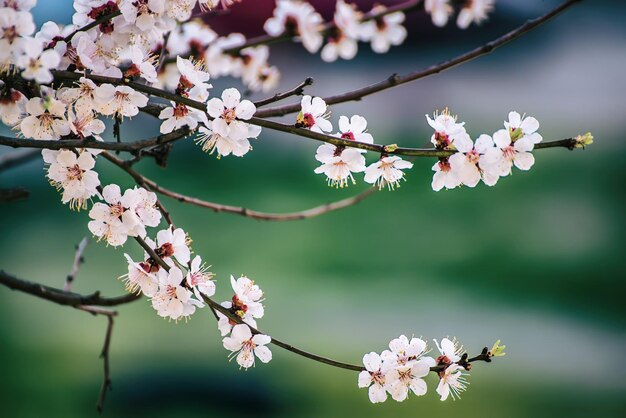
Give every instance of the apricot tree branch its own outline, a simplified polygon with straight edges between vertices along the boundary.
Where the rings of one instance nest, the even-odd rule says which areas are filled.
[[[351,206],[360,202],[373,194],[377,190],[372,187],[357,195],[344,199],[315,207],[302,211],[287,213],[272,213],[262,212],[242,207],[226,205],[207,201],[189,196],[164,188],[154,181],[147,178],[132,168],[124,161],[108,153],[102,153],[101,156],[127,172],[138,184],[149,189],[154,192],[170,197],[180,202],[210,209],[216,212],[223,212],[241,215],[253,219],[271,221],[284,221],[308,219]]]
[[[261,100],[254,102],[255,106],[258,108],[284,99],[296,95],[302,95],[305,87],[312,85],[314,83],[314,79],[308,76],[304,81],[292,89],[281,93],[278,93],[271,97]]]
[[[137,300],[142,296],[139,294],[127,294],[122,296],[112,297],[105,297],[101,296],[99,290],[89,295],[84,295],[52,287],[18,278],[9,274],[0,269],[0,284],[1,284],[13,290],[17,290],[61,305],[76,307],[80,305],[105,306],[116,306],[126,304]]]
[[[341,94],[323,98],[328,105],[358,100],[372,94],[438,73],[492,52],[496,49],[514,40],[531,31],[561,13],[581,0],[567,0],[542,16],[528,21],[515,29],[492,41],[456,57],[421,70],[403,75],[394,74],[380,82]],[[300,111],[300,103],[295,103],[290,105],[258,110],[254,116],[261,118],[281,116]]]
[[[83,255],[86,248],[89,242],[88,237],[84,237],[76,247],[75,257],[70,271],[66,278],[65,285],[63,289],[64,291],[69,292],[76,276],[78,272],[80,266],[84,261]]]
[[[108,322],[103,347],[100,356],[103,360],[103,380],[96,405],[97,410],[100,414],[103,410],[106,394],[111,388],[110,365],[109,353],[114,323],[114,314],[107,315]]]
[[[235,55],[245,48],[276,43],[279,42],[289,40],[295,37],[295,34],[286,31],[285,33],[277,36],[263,35],[250,39],[242,45],[223,50],[225,53]],[[384,10],[374,13],[365,13],[360,21],[364,22],[376,19],[395,12],[409,12],[419,7],[425,0],[409,0],[409,1],[388,7]],[[324,24],[319,32],[323,35],[326,35],[331,33],[338,28],[336,24],[333,20]]]

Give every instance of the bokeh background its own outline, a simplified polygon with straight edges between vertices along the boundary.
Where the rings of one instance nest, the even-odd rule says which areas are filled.
[[[498,130],[510,109],[538,117],[545,140],[559,139],[592,130],[597,142],[583,152],[554,149],[536,151],[536,165],[529,173],[516,172],[495,186],[435,193],[430,186],[432,160],[418,159],[400,190],[380,193],[354,207],[307,221],[267,223],[165,201],[179,226],[192,233],[194,250],[214,266],[220,300],[230,297],[228,275],[245,273],[257,280],[266,293],[266,315],[259,325],[267,332],[309,350],[357,364],[365,352],[383,350],[389,340],[403,333],[430,338],[456,335],[473,354],[499,338],[507,345],[507,356],[474,368],[469,389],[460,401],[441,403],[435,393],[436,376],[429,376],[429,394],[400,403],[370,404],[365,390],[356,388],[356,374],[314,363],[274,347],[273,363],[244,372],[228,362],[212,317],[207,310],[178,325],[160,319],[145,300],[122,307],[116,322],[111,351],[113,386],[103,414],[112,417],[347,417],[403,417],[423,415],[481,417],[623,416],[626,405],[625,355],[624,179],[626,174],[624,137],[626,48],[623,2],[585,1],[541,28],[486,57],[438,75],[356,102],[332,107],[335,122],[340,114],[366,115],[376,142],[422,147],[431,133],[423,115],[448,106],[464,120],[471,135]],[[107,320],[0,287],[0,415],[8,417],[95,417],[94,405],[103,374],[99,356]],[[298,210],[351,195],[365,188],[363,184],[344,190],[328,189],[322,177],[314,175],[316,143],[266,130],[245,158],[217,158],[202,153],[190,140],[176,144],[166,171],[145,160],[137,168],[167,187],[214,201],[276,212]],[[308,93],[323,96],[378,81],[394,72],[404,73],[444,60],[483,43],[558,4],[554,1],[499,0],[491,21],[467,31],[434,28],[422,12],[411,15],[407,44],[381,57],[362,44],[355,60],[328,65],[296,45],[273,46],[271,59],[283,72],[281,87],[288,88],[310,75],[317,80]],[[0,173],[0,187],[23,186],[31,191],[30,199],[0,206],[0,268],[21,277],[61,287],[72,262],[75,246],[87,233],[87,213],[71,213],[44,179],[41,161]],[[84,294],[99,289],[106,295],[122,294],[123,286],[116,278],[125,273],[124,251],[140,256],[133,244],[117,250],[91,242],[73,289]],[[218,30],[238,28],[251,35],[260,33],[263,19],[270,15],[272,1],[248,0],[236,8]],[[38,22],[71,20],[71,1],[41,1],[34,11]],[[138,118],[122,128],[125,138],[144,138],[159,129],[155,120]],[[103,160],[97,166],[102,180],[130,187],[133,181]],[[332,13],[334,0],[312,2],[328,18]],[[234,83],[231,79],[214,80],[214,95]]]

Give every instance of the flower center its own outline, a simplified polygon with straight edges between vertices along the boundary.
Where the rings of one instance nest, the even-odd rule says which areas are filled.
[[[172,244],[170,243],[165,243],[154,252],[161,257],[170,257],[174,255],[174,249]]]
[[[436,148],[444,149],[450,146],[451,142],[450,138],[448,137],[450,136],[445,133],[441,132],[435,132],[435,144]]]
[[[439,167],[442,172],[448,172],[451,170],[451,166],[447,158],[443,159],[438,162]]]
[[[236,118],[235,109],[233,108],[228,108],[223,111],[222,118],[229,124]]]
[[[188,115],[189,112],[187,106],[183,104],[179,103],[175,106],[174,111],[174,116],[177,118],[182,118]]]
[[[125,72],[124,75],[124,77],[130,78],[141,75],[141,71],[137,65],[133,63]]]
[[[466,157],[468,161],[472,164],[478,164],[480,155],[474,150],[472,150],[466,154]]]
[[[77,163],[76,165],[67,168],[67,176],[69,180],[81,180],[84,172],[85,171],[81,169]]]
[[[355,137],[353,133],[351,132],[345,132],[347,133],[342,133],[341,138],[344,139],[348,140],[355,141]]]
[[[11,44],[18,35],[15,26],[11,26],[4,29],[4,33],[3,38],[8,39]]]
[[[237,315],[238,316],[242,318],[248,310],[248,306],[239,299],[237,295],[233,295],[231,311]]]
[[[111,205],[110,208],[110,213],[113,217],[117,218],[121,217],[125,210],[125,208],[120,204],[122,203],[116,203],[118,204]]]
[[[515,150],[513,146],[511,145],[509,145],[509,146],[503,149],[502,150],[503,154],[505,158],[512,161],[514,159],[515,155]]]
[[[175,298],[176,297],[176,293],[177,287],[169,285],[167,285],[166,292],[165,292],[167,296],[171,298]]]

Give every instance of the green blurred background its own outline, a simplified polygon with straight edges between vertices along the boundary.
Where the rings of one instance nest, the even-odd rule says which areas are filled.
[[[213,417],[276,416],[280,417],[415,416],[429,412],[441,416],[488,417],[623,416],[626,405],[626,377],[621,363],[625,350],[624,185],[626,173],[623,134],[626,56],[626,33],[620,20],[626,10],[622,2],[585,2],[540,29],[489,56],[443,74],[357,102],[333,107],[335,124],[340,113],[366,115],[377,143],[425,146],[430,132],[423,115],[446,105],[459,114],[472,136],[497,130],[510,109],[537,116],[546,141],[592,131],[597,142],[583,152],[558,149],[536,151],[536,165],[529,173],[516,172],[495,186],[435,193],[430,186],[432,160],[419,159],[399,191],[379,193],[357,206],[307,221],[269,223],[208,211],[164,199],[177,224],[192,234],[194,250],[214,267],[220,300],[230,297],[228,275],[245,273],[257,281],[266,293],[266,315],[259,324],[262,329],[304,349],[357,364],[365,352],[383,350],[389,340],[401,334],[438,338],[455,334],[472,354],[499,338],[507,345],[507,356],[474,368],[469,389],[460,401],[441,403],[435,393],[436,376],[429,376],[429,394],[400,403],[370,404],[365,390],[357,389],[355,373],[314,363],[274,347],[274,361],[244,372],[229,364],[212,316],[207,310],[178,325],[160,319],[145,300],[119,308],[111,350],[113,389],[107,398],[104,415],[114,417]],[[96,415],[94,405],[103,374],[99,356],[107,320],[0,287],[0,415],[10,417],[84,417]],[[145,160],[137,168],[169,188],[213,201],[275,212],[298,210],[356,194],[364,184],[344,190],[328,189],[323,178],[313,174],[316,143],[265,131],[245,158],[217,158],[202,153],[190,140],[176,144],[166,171]],[[273,48],[272,59],[282,69],[285,89],[309,75],[317,80],[310,93],[321,96],[378,81],[393,72],[404,73],[450,57],[482,43],[557,4],[552,1],[501,1],[489,24],[463,32],[434,29],[422,16],[410,21],[408,44],[383,57],[372,55],[364,44],[356,60],[329,65],[295,47]],[[0,187],[21,186],[30,189],[30,199],[0,206],[0,268],[26,279],[61,287],[72,262],[75,246],[87,233],[87,214],[70,212],[44,178],[40,160],[0,173]],[[123,294],[123,286],[116,278],[127,271],[123,253],[141,254],[133,244],[115,250],[91,241],[73,289],[83,294],[99,289],[106,295]],[[71,19],[70,1],[41,3],[35,10],[38,22]],[[158,129],[155,120],[138,118],[122,128],[124,137],[145,139]],[[133,186],[131,179],[102,159],[97,166],[102,182]],[[213,95],[233,81],[216,80]],[[331,1],[314,3],[332,9]]]

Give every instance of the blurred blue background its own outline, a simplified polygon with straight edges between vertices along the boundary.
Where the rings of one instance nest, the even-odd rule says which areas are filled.
[[[113,417],[232,417],[255,416],[322,417],[369,416],[402,417],[430,413],[440,416],[488,417],[623,416],[626,405],[626,377],[621,363],[625,350],[624,190],[626,30],[623,25],[624,3],[585,1],[546,25],[486,57],[435,76],[356,102],[332,107],[335,122],[340,114],[364,114],[377,143],[425,146],[431,133],[423,115],[447,106],[462,119],[473,137],[498,130],[510,109],[538,117],[545,140],[559,139],[591,131],[597,142],[584,151],[544,150],[536,152],[536,165],[529,173],[515,172],[492,189],[485,186],[435,193],[430,186],[432,160],[418,159],[400,190],[380,193],[354,207],[307,221],[267,223],[165,201],[177,224],[192,234],[194,250],[214,266],[220,300],[230,297],[228,275],[245,273],[257,281],[266,293],[266,315],[259,324],[267,332],[303,348],[356,364],[365,352],[380,351],[399,333],[433,338],[456,335],[472,354],[499,338],[507,345],[507,356],[474,368],[469,389],[460,401],[441,403],[435,393],[436,376],[429,376],[429,393],[422,398],[373,406],[356,384],[356,374],[311,362],[274,347],[274,361],[245,372],[229,364],[212,316],[205,311],[178,325],[160,319],[145,300],[121,308],[116,322],[111,351],[113,386],[103,414]],[[101,347],[107,320],[0,287],[0,412],[7,417],[84,417],[96,415],[94,405],[102,377]],[[314,175],[316,143],[265,130],[246,157],[217,159],[203,153],[189,140],[176,144],[166,171],[145,160],[137,168],[164,186],[213,201],[278,212],[298,210],[352,195],[365,188],[363,184],[344,190],[329,189],[322,177]],[[548,10],[559,2],[499,0],[489,23],[463,31],[434,28],[422,12],[411,15],[407,44],[379,57],[362,44],[356,60],[329,65],[295,45],[272,47],[271,61],[283,71],[282,88],[289,88],[310,75],[317,81],[308,92],[322,97],[437,63],[481,44]],[[0,174],[0,187],[23,186],[31,191],[30,199],[0,206],[0,268],[24,278],[61,288],[72,263],[75,245],[87,234],[87,214],[69,212],[44,177],[40,160]],[[125,273],[124,251],[139,256],[137,248],[112,249],[92,241],[73,289],[84,294],[99,289],[107,296],[124,292],[119,276]],[[258,34],[273,2],[246,0],[228,17],[252,35]],[[71,21],[71,1],[41,1],[34,11],[38,21]],[[159,129],[156,120],[138,118],[123,127],[123,136],[145,138]],[[105,161],[98,161],[102,181],[132,187],[131,179]],[[329,17],[335,1],[312,2]],[[234,81],[222,79],[213,81],[215,95]]]

